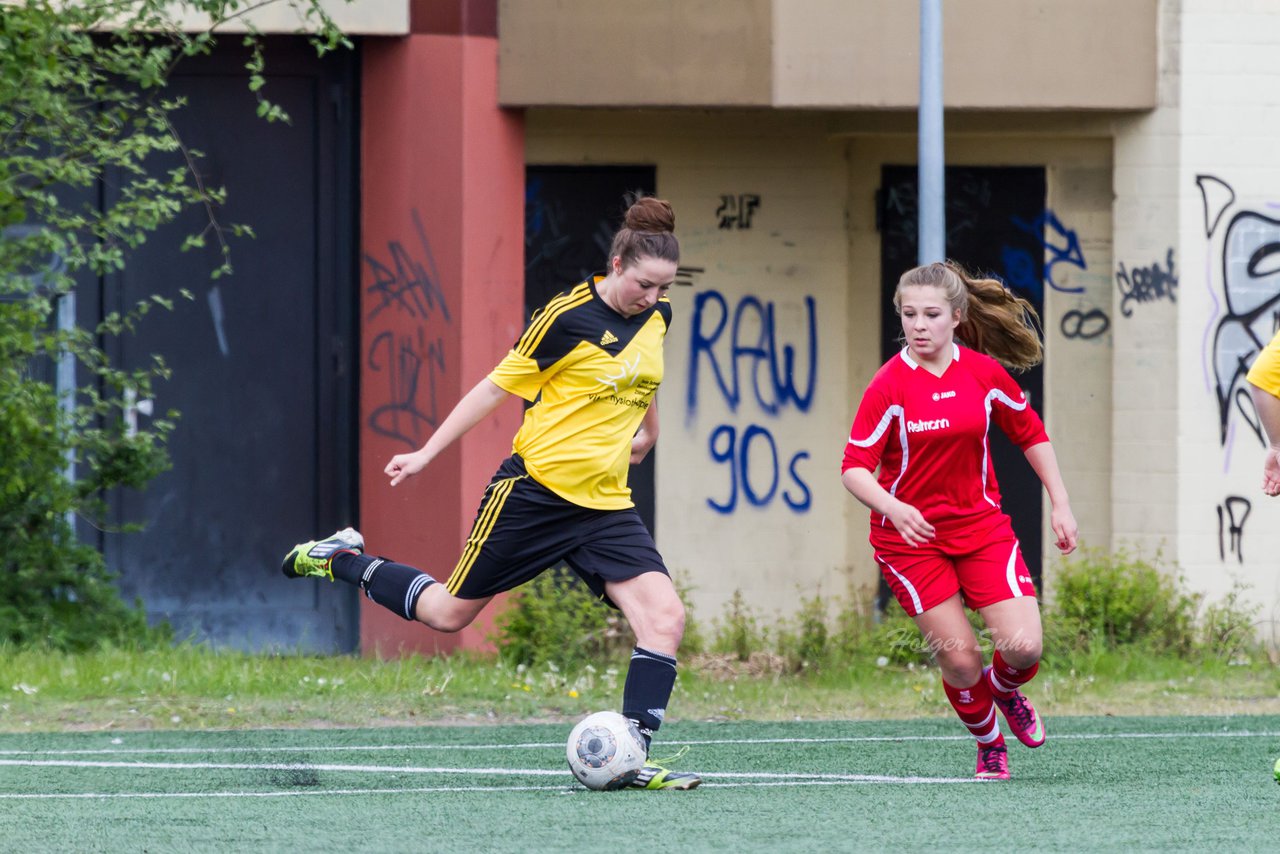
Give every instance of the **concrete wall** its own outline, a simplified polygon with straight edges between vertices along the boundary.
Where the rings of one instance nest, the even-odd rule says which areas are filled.
[[[1180,59],[1176,109],[1178,164],[1175,180],[1177,222],[1168,240],[1177,247],[1175,276],[1163,292],[1149,286],[1134,303],[1136,314],[1176,312],[1178,385],[1178,558],[1190,582],[1213,598],[1226,594],[1236,582],[1249,586],[1248,599],[1261,606],[1262,634],[1274,641],[1280,585],[1280,503],[1260,492],[1263,445],[1256,426],[1256,414],[1244,389],[1242,372],[1280,326],[1280,173],[1275,145],[1280,132],[1280,111],[1275,94],[1280,83],[1274,47],[1280,43],[1280,2],[1183,0],[1174,43]]]
[[[538,110],[528,114],[526,156],[528,163],[656,164],[658,193],[674,203],[685,266],[699,268],[692,288],[673,288],[675,320],[666,348],[667,374],[661,392],[662,433],[657,452],[657,539],[678,583],[690,587],[695,616],[718,620],[736,589],[756,612],[770,618],[794,612],[801,597],[839,598],[853,588],[873,588],[878,578],[866,541],[868,513],[841,488],[838,465],[860,392],[879,365],[879,236],[875,229],[874,199],[882,164],[914,161],[914,136],[863,132],[844,117],[799,113],[760,114]],[[1048,426],[1058,449],[1086,541],[1105,548],[1110,542],[1110,400],[1111,341],[1109,332],[1080,337],[1076,316],[1095,311],[1095,327],[1111,323],[1111,141],[1104,136],[1069,138],[1044,133],[1028,122],[1015,139],[968,132],[948,141],[949,163],[1046,166],[1050,208],[1078,242],[1086,265],[1056,264],[1046,298]],[[726,213],[750,208],[749,228],[722,221]],[[789,348],[795,370],[786,374]]]
[[[1268,245],[1280,240],[1280,171],[1273,156],[1280,120],[1273,93],[1278,82],[1273,49],[1280,37],[1280,2],[1161,0],[1159,104],[1150,114],[1116,121],[1115,144],[1114,395],[1113,547],[1161,554],[1165,565],[1213,602],[1243,584],[1245,602],[1260,608],[1259,633],[1274,642],[1280,590],[1276,556],[1280,553],[1280,509],[1260,492],[1262,447],[1242,373],[1280,323],[1280,266]]]
[[[919,3],[911,0],[659,0],[634,5],[610,0],[499,0],[501,52],[500,101],[507,106],[741,106],[913,110],[918,101]],[[1155,104],[1157,0],[949,0],[943,6],[945,97],[948,108],[1146,110]]]
[[[837,468],[847,428],[848,347],[845,324],[848,274],[844,144],[828,137],[819,118],[805,116],[657,114],[539,111],[528,114],[526,156],[529,163],[657,164],[657,193],[674,203],[684,266],[698,267],[692,288],[673,287],[674,323],[665,348],[666,376],[660,393],[661,435],[657,448],[657,539],[677,582],[691,588],[695,615],[719,616],[722,604],[739,588],[751,606],[770,614],[794,609],[798,596],[831,591],[844,558],[842,493]]]
[[[350,36],[363,35],[403,35],[410,32],[410,0],[359,0],[353,3],[346,0],[322,0],[320,5],[343,33]],[[303,19],[293,5],[282,0],[262,4],[246,4],[254,7],[247,14],[231,19],[218,27],[218,31],[230,33],[245,32],[251,23],[261,33],[280,33],[313,32],[317,29],[313,21]],[[175,18],[177,25],[186,31],[198,31],[208,28],[208,18],[184,8]]]
[[[1072,109],[1130,109],[1154,104],[1156,56],[1156,0],[1070,0],[1056,3],[1039,0],[949,0],[942,4],[945,99],[949,108]],[[868,107],[915,110],[919,92],[919,2],[894,0],[774,0],[773,106]]]
[[[509,451],[522,414],[518,401],[511,401],[442,454],[427,471],[392,489],[382,471],[392,455],[420,448],[459,399],[501,359],[522,330],[523,137],[519,117],[498,109],[494,102],[496,40],[464,36],[417,35],[365,44],[363,81],[362,189],[360,519],[369,552],[420,567],[443,582],[454,568],[489,476]],[[460,634],[440,635],[362,599],[361,648],[370,654],[415,650],[430,652],[484,646],[495,608]]]

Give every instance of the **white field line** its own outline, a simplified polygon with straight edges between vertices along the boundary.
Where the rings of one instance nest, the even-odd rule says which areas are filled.
[[[91,749],[47,750],[0,750],[0,756],[82,756],[105,755],[193,755],[293,753],[414,751],[419,750],[460,751],[538,749],[564,750],[563,742],[525,742],[519,743],[469,744],[328,745],[300,746],[137,748],[118,747]],[[695,739],[662,739],[663,747],[686,745],[691,746],[777,744],[848,744],[863,743],[971,741],[972,735],[941,735],[861,736],[816,738]],[[1052,733],[1050,737],[1054,740],[1171,739],[1194,738],[1280,738],[1280,731],[1231,731],[1168,733],[1135,732],[1121,733]]]
[[[395,774],[565,777],[564,770],[282,763],[158,762],[65,759],[0,759],[0,766],[177,770],[225,770]],[[0,793],[0,800],[286,797],[334,795],[524,791],[560,791],[567,794],[586,792],[573,784],[558,785],[482,786],[449,786],[361,789],[307,789],[276,791],[69,793]],[[986,781],[964,778],[812,773],[716,772],[702,774],[716,788],[776,786],[981,783]],[[561,743],[520,743],[501,745],[431,745],[232,748],[164,748],[67,751],[0,751],[0,755],[29,757],[68,755],[275,752],[314,752],[338,750],[362,750],[563,749]],[[670,744],[705,745],[816,744],[875,742],[924,742],[969,740],[969,736],[869,736],[865,737],[672,740]],[[1220,738],[1280,738],[1280,731],[1222,731],[1191,733],[1078,733],[1053,736],[1061,740]]]
[[[563,769],[474,768],[293,763],[149,762],[122,762],[91,760],[26,760],[9,759],[0,761],[0,766],[137,769],[156,770],[224,770],[392,774],[420,774],[486,776],[545,776],[564,777],[569,773]],[[967,782],[965,778],[787,772],[714,772],[701,775],[706,779],[719,778],[769,780],[824,780],[846,782],[891,782],[936,783]]]
[[[225,770],[400,774],[466,774],[472,776],[553,776],[563,779],[569,776],[566,770],[492,768],[449,768],[346,765],[313,765],[301,763],[197,763],[117,762],[81,760],[11,760],[0,760],[0,766],[95,768],[133,768],[151,770]],[[444,786],[364,789],[308,789],[267,791],[70,793],[0,793],[0,800],[209,798],[248,798],[341,795],[545,791],[578,794],[586,791],[568,782],[557,785]],[[710,784],[714,788],[887,784],[963,784],[989,782],[968,778],[813,773],[718,772],[703,774],[704,779],[724,779]]]
[[[152,799],[267,798],[449,793],[538,792],[557,792],[567,795],[581,796],[593,794],[575,784],[560,785],[421,787],[364,789],[314,789],[279,791],[158,792],[82,793],[0,793],[0,800],[93,800]],[[732,782],[707,784],[716,788],[830,786],[863,785],[879,782],[910,784],[917,783],[988,783],[992,781],[969,778],[877,778],[871,779],[827,780],[813,779],[760,782]]]

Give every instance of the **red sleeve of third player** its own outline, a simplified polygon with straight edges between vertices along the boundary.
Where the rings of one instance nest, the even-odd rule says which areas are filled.
[[[1027,400],[1021,387],[997,361],[991,360],[990,383],[992,388],[988,393],[989,405],[992,419],[1016,446],[1024,451],[1029,447],[1049,440],[1041,419]]]
[[[872,381],[862,398],[854,420],[846,447],[841,470],[842,474],[850,468],[859,467],[875,472],[881,461],[885,446],[895,426],[895,420],[900,420],[902,407],[892,399],[882,370]]]

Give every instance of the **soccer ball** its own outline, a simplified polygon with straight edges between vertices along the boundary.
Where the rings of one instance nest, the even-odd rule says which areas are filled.
[[[588,789],[600,791],[620,789],[632,782],[644,766],[646,759],[646,751],[643,739],[635,724],[617,712],[605,711],[590,714],[574,727],[568,739],[566,751],[568,764],[574,776]]]

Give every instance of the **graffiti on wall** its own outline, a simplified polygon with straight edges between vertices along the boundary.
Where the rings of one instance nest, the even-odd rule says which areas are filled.
[[[1065,312],[1060,321],[1060,330],[1065,338],[1069,340],[1091,340],[1099,337],[1107,332],[1110,327],[1110,318],[1102,309],[1092,308],[1085,311],[1074,309]]]
[[[398,241],[389,241],[383,254],[364,253],[363,259],[368,275],[365,323],[370,342],[365,354],[366,365],[372,377],[370,394],[374,402],[366,422],[372,431],[417,449],[425,440],[428,430],[438,426],[437,383],[446,370],[444,339],[452,321],[428,237],[417,210],[410,212],[417,244],[409,247]]]
[[[1121,296],[1121,312],[1126,318],[1133,315],[1132,303],[1145,303],[1165,299],[1175,303],[1178,280],[1175,270],[1174,251],[1171,246],[1167,251],[1164,268],[1158,261],[1146,266],[1135,267],[1131,270],[1126,269],[1124,262],[1120,262],[1115,277]]]
[[[1085,286],[1069,286],[1055,278],[1063,275],[1062,264],[1087,272],[1088,266],[1077,232],[1065,225],[1053,211],[1047,210],[1030,221],[1015,216],[1010,219],[1015,228],[1033,235],[1045,253],[1042,278],[1037,276],[1036,263],[1027,250],[1006,245],[1001,248],[1004,281],[1037,299],[1042,299],[1045,285],[1060,293],[1078,295],[1085,293]],[[1063,313],[1059,322],[1059,329],[1066,340],[1088,341],[1099,338],[1109,331],[1111,324],[1110,316],[1101,308],[1083,302]]]
[[[1236,205],[1236,193],[1228,183],[1212,175],[1198,175],[1196,181],[1202,196],[1206,237],[1210,242],[1209,260],[1219,269],[1216,277],[1210,272],[1206,283],[1213,308],[1204,332],[1205,364],[1212,367],[1212,381],[1206,372],[1206,383],[1211,387],[1218,406],[1220,437],[1228,466],[1236,422],[1243,423],[1261,444],[1264,438],[1244,378],[1254,358],[1280,327],[1280,220],[1259,210]]]
[[[742,230],[750,229],[756,210],[760,207],[761,198],[758,194],[750,193],[743,194],[721,194],[720,199],[720,204],[716,212],[718,223],[718,228],[724,230],[735,228]]]
[[[1086,271],[1087,266],[1077,233],[1066,227],[1052,211],[1048,210],[1029,222],[1015,215],[1010,220],[1015,227],[1033,236],[1046,252],[1043,276],[1045,281],[1052,289],[1065,293],[1079,294],[1085,290],[1082,286],[1068,287],[1055,280],[1055,268],[1063,264]],[[1006,251],[1006,266],[1008,270],[1011,261],[1016,263],[1016,259],[1010,259]],[[1038,290],[1040,286],[1036,281],[1035,285]]]
[[[1252,509],[1251,503],[1247,498],[1232,495],[1226,497],[1222,503],[1216,507],[1218,526],[1218,532],[1220,559],[1225,561],[1228,554],[1234,554],[1240,563],[1244,562],[1242,547],[1243,541],[1244,525]]]
[[[805,318],[799,347],[783,339],[777,324],[777,304],[747,294],[733,302],[717,290],[706,290],[694,297],[687,383],[687,420],[694,420],[702,403],[704,380],[716,402],[733,415],[759,414],[773,419],[788,410],[809,412],[817,389],[817,344],[816,303],[812,295],[804,298]],[[724,474],[718,495],[705,497],[707,505],[721,515],[735,512],[742,503],[762,509],[780,503],[798,514],[809,511],[812,496],[801,465],[811,456],[807,450],[790,446],[766,424],[724,422],[714,426],[708,436],[708,455]]]

